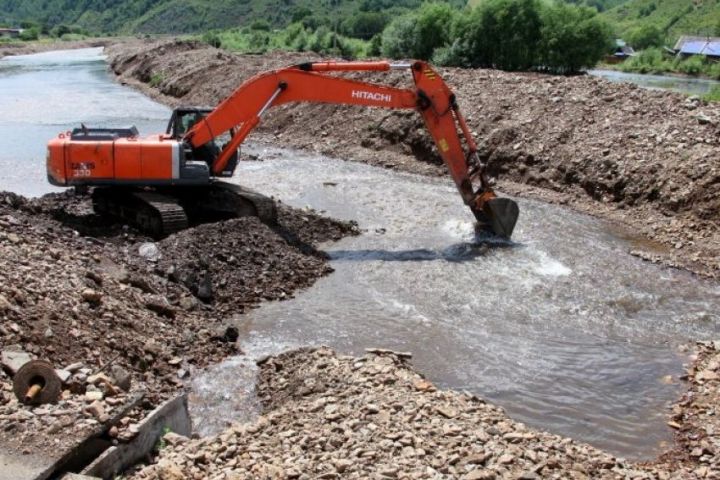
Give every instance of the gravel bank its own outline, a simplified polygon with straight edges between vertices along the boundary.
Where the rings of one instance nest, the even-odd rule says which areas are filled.
[[[618,479],[717,478],[720,468],[715,452],[717,440],[700,440],[690,456],[669,456],[654,464],[634,464],[569,439],[533,430],[508,418],[503,411],[474,396],[457,392],[439,390],[412,369],[402,354],[381,351],[358,358],[342,356],[327,348],[295,350],[262,362],[257,391],[266,411],[256,422],[234,426],[218,436],[195,440],[169,434],[156,462],[129,477],[137,480],[228,479],[332,479],[336,478],[419,479],[575,479],[593,478]],[[719,424],[715,417],[702,413],[687,422],[711,429]],[[720,357],[713,346],[702,355],[710,355],[717,361]],[[715,392],[712,400],[717,401],[717,384],[712,384]]]
[[[96,430],[115,428],[113,435],[121,440],[133,437],[132,423],[146,410],[184,389],[191,372],[238,352],[235,342],[238,334],[231,315],[259,305],[261,301],[288,298],[331,270],[323,253],[315,249],[314,242],[353,234],[354,226],[322,218],[310,212],[282,207],[278,226],[266,226],[254,218],[236,219],[186,230],[155,243],[137,233],[93,214],[89,197],[67,192],[31,200],[9,193],[0,193],[0,346],[3,367],[0,371],[0,444],[5,449],[30,452],[49,447],[58,448]],[[49,361],[65,377],[61,402],[29,409],[19,404],[12,392],[12,353]],[[133,414],[113,418],[139,394],[143,394]],[[199,281],[207,291],[202,295],[192,284]]]
[[[617,84],[587,76],[569,78],[482,70],[440,69],[456,94],[492,172],[500,176],[502,190],[564,204],[616,222],[638,241],[635,255],[716,278],[720,273],[720,226],[717,215],[720,205],[720,171],[718,164],[720,107],[674,93],[644,90],[629,84]],[[391,168],[432,175],[445,174],[429,137],[414,112],[383,111],[331,105],[286,105],[272,111],[265,118],[259,132],[270,142]],[[128,43],[107,48],[112,70],[124,81],[168,104],[216,104],[253,73],[313,59],[313,54],[235,55],[194,42],[165,41],[153,43]],[[400,73],[362,76],[398,86],[407,85],[408,78]],[[148,85],[152,77],[158,85],[154,89]]]

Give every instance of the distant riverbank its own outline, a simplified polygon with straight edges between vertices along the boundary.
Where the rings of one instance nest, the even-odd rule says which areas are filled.
[[[126,38],[118,37],[103,37],[101,38],[91,38],[80,40],[74,40],[66,41],[55,39],[46,39],[30,42],[10,42],[0,43],[0,58],[17,55],[25,55],[55,50],[64,50],[97,47],[104,47],[114,43],[122,42]]]
[[[604,64],[601,68],[587,71],[591,75],[603,78],[612,82],[629,82],[645,88],[656,89],[669,90],[690,95],[698,95],[703,96],[708,94],[715,88],[720,87],[720,81],[708,78],[671,73],[665,74],[645,74],[630,72],[626,72],[614,69],[607,68]]]

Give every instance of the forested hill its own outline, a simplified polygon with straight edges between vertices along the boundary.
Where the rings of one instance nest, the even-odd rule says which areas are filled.
[[[247,25],[257,21],[267,22],[271,27],[284,27],[290,22],[313,17],[321,24],[327,19],[338,21],[362,12],[372,22],[370,12],[388,19],[418,7],[422,0],[174,0],[0,0],[0,23],[15,24],[25,21],[35,22],[51,28],[61,24],[77,26],[92,33],[185,33]],[[464,4],[464,0],[450,1],[458,7]]]
[[[378,32],[389,20],[422,4],[423,0],[149,0],[0,0],[0,23],[11,26],[30,21],[51,28],[63,25],[78,27],[90,33],[190,33],[248,25],[254,22],[262,22],[272,28],[282,28],[294,21],[302,20],[305,25],[336,25],[341,32],[343,23],[353,23],[361,32],[342,31],[350,36],[364,37],[364,33]],[[563,0],[570,3],[595,7],[615,28],[617,36],[631,40],[640,29],[652,30],[663,39],[654,43],[672,43],[680,34],[697,34],[720,35],[720,0]],[[474,5],[488,0],[449,0],[458,9],[466,4]]]
[[[603,15],[615,26],[619,35],[629,38],[634,30],[654,28],[662,32],[668,42],[672,43],[681,35],[686,34],[720,36],[720,0],[629,0],[616,7],[608,10]]]

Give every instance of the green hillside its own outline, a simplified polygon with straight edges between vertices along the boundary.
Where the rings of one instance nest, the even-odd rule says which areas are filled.
[[[625,38],[629,37],[637,28],[652,26],[657,27],[665,36],[666,43],[673,44],[680,35],[720,35],[720,0],[630,0],[625,3],[607,11],[603,15],[615,25],[619,35]]]
[[[419,6],[423,0],[213,0],[0,0],[0,23],[15,24],[25,21],[38,22],[51,28],[61,24],[78,26],[93,33],[186,33],[248,25],[256,21],[266,22],[272,27],[285,27],[290,21],[304,19],[312,24],[335,23],[361,13],[380,13],[386,20]],[[463,0],[456,0],[455,5],[463,4]]]

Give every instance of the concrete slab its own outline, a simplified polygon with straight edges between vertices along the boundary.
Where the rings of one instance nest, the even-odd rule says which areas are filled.
[[[110,447],[86,468],[81,472],[86,475],[90,475],[106,479],[112,479],[143,458],[154,449],[158,441],[166,430],[190,437],[191,431],[191,421],[188,410],[187,401],[187,394],[183,394],[164,403],[151,412],[138,426],[138,434],[133,440],[125,444]]]
[[[28,455],[18,455],[10,452],[0,451],[0,480],[26,480],[43,479],[48,477],[50,473],[46,472],[48,468],[47,459],[43,458],[38,458]]]

